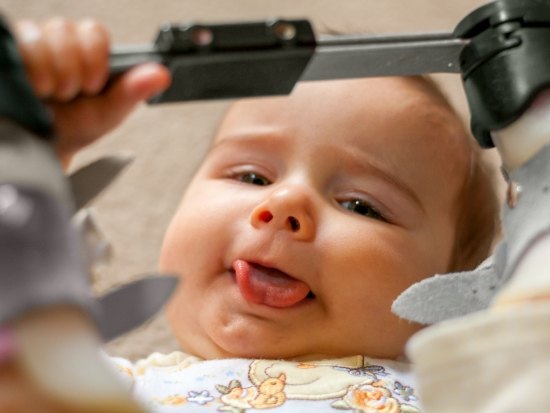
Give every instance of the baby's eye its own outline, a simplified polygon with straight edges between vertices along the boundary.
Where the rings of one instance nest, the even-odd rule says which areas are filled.
[[[237,175],[236,174],[236,179],[242,182],[247,183],[254,185],[264,186],[272,184],[271,183],[271,181],[263,176],[254,172],[244,172]]]
[[[345,208],[353,212],[375,219],[384,220],[384,218],[381,213],[380,213],[367,202],[363,200],[355,199],[341,202],[341,205]]]

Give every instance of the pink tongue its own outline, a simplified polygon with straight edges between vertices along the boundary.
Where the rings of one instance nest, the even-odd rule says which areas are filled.
[[[303,300],[310,292],[308,285],[301,281],[295,279],[275,269],[265,267],[249,263],[243,260],[237,260],[233,263],[233,267],[236,273],[236,279],[240,290],[245,299],[252,302],[278,308],[289,307]]]

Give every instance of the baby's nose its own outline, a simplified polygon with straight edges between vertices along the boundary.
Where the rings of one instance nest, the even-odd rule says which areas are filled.
[[[300,230],[300,222],[297,218],[293,216],[289,216],[288,218],[287,216],[287,225],[292,232],[296,232]],[[273,214],[270,211],[266,210],[262,210],[264,211],[260,212],[259,217],[260,221],[266,222],[266,223],[270,222],[273,218]]]
[[[301,188],[286,188],[272,194],[255,208],[251,215],[251,223],[254,227],[259,229],[265,227],[272,230],[281,230],[288,231],[295,238],[299,240],[305,241],[313,239],[315,235],[315,223],[312,216],[311,201]]]

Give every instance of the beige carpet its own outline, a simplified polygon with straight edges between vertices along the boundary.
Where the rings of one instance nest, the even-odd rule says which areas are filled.
[[[116,131],[81,155],[76,161],[76,166],[107,153],[131,152],[137,156],[136,161],[119,181],[94,204],[96,215],[114,247],[115,254],[113,262],[98,271],[95,289],[100,291],[155,270],[158,251],[163,232],[193,171],[207,147],[216,125],[226,106],[226,102],[179,104],[140,108]],[[160,22],[201,21],[205,22],[262,19],[271,17],[310,18],[318,32],[333,30],[344,33],[379,32],[451,31],[461,18],[485,1],[477,0],[218,0],[0,0],[0,12],[11,19],[45,17],[59,15],[75,18],[93,17],[105,23],[111,31],[115,43],[143,43],[152,41]],[[136,358],[153,351],[168,351],[177,348],[177,344],[171,336],[163,317],[159,316],[151,323],[109,344],[107,349],[113,354]],[[455,75],[437,75],[466,120],[468,116],[459,78]]]

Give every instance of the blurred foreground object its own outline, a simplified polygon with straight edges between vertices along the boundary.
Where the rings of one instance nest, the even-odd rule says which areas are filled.
[[[10,410],[10,402],[14,383],[20,383],[25,390],[36,389],[36,395],[31,391],[29,397],[42,397],[53,405],[67,407],[67,411],[112,412],[142,412],[109,363],[100,353],[101,339],[111,339],[140,324],[160,309],[176,284],[175,277],[148,277],[114,291],[99,300],[92,296],[90,289],[90,272],[95,261],[104,258],[108,249],[86,212],[82,211],[73,218],[74,214],[110,183],[128,162],[115,157],[93,163],[70,177],[66,176],[53,148],[52,124],[46,110],[34,95],[28,83],[13,39],[5,23],[0,20],[0,332],[2,339],[0,354],[0,407]]]

